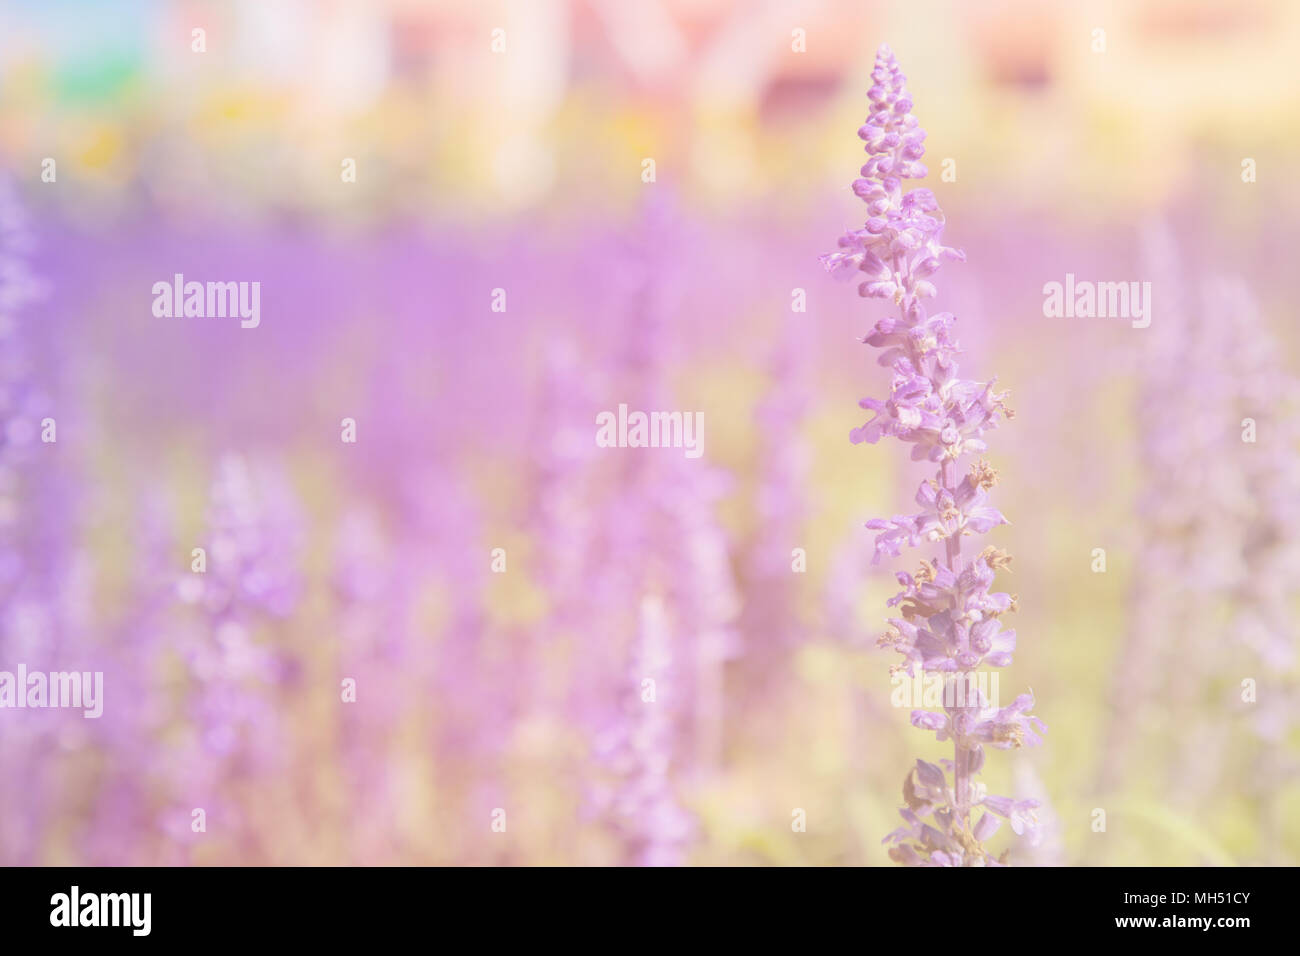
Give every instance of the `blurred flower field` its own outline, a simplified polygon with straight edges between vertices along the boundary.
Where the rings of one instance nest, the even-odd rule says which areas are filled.
[[[988,841],[1012,866],[1295,865],[1300,857],[1300,672],[1296,671],[1300,476],[1295,272],[1299,91],[1289,74],[1300,10],[1285,2],[961,3],[500,2],[10,4],[0,14],[0,671],[103,673],[102,715],[8,702],[0,675],[0,862],[9,865],[894,865],[883,840],[926,787],[954,746],[913,728],[881,640],[899,579],[944,551],[931,540],[879,561],[872,520],[906,514],[930,468],[893,445],[850,442],[892,382],[863,340],[895,306],[833,281],[817,258],[871,215],[854,192],[877,47],[888,42],[905,71],[947,244],[966,254],[936,277],[935,309],[954,313],[962,369],[996,381],[1014,415],[987,438],[1002,523],[974,543],[1014,555],[997,586],[1015,596],[1016,660],[998,671],[1003,707],[1028,689],[1045,729],[1041,745],[992,750],[980,776],[988,791],[1038,803]],[[154,313],[152,287],[179,274],[203,282],[260,282],[261,321]],[[1048,315],[1044,286],[1067,279],[1150,284],[1150,322]],[[597,420],[623,406],[700,422],[698,458],[681,447],[602,447]]]

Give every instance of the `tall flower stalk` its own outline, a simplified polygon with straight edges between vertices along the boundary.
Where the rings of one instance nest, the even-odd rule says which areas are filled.
[[[298,567],[303,525],[300,504],[280,469],[235,455],[222,456],[211,487],[206,536],[207,565],[204,573],[182,572],[177,582],[177,597],[197,610],[194,629],[179,643],[192,685],[187,701],[191,728],[178,753],[169,758],[174,773],[175,799],[184,801],[165,809],[163,823],[180,858],[187,859],[194,842],[190,808],[203,807],[209,820],[238,833],[245,848],[257,846],[258,833],[231,794],[233,785],[265,780],[268,772],[282,763],[286,730],[273,703],[277,689],[292,683],[297,665],[258,633],[289,617],[299,607],[304,580]]]
[[[673,660],[673,626],[662,598],[653,592],[642,598],[627,681],[621,696],[623,715],[602,745],[602,758],[614,781],[601,795],[606,817],[620,839],[623,863],[640,866],[678,866],[685,863],[697,828],[693,817],[680,803],[673,776],[679,734],[676,723],[683,684],[679,679],[680,662]]]
[[[880,640],[904,656],[894,673],[939,675],[943,688],[943,712],[912,710],[911,723],[953,744],[953,758],[939,766],[920,759],[904,780],[904,825],[887,836],[892,860],[911,865],[965,866],[1003,863],[984,847],[1005,818],[1018,835],[1034,831],[1036,801],[993,796],[974,779],[984,765],[986,746],[1006,750],[1040,742],[1041,722],[1029,714],[1034,699],[1028,693],[999,709],[980,692],[977,676],[982,668],[1009,666],[1017,642],[1014,630],[1002,630],[1001,617],[1017,607],[1011,594],[991,591],[996,573],[1009,565],[1010,555],[990,546],[973,555],[963,551],[963,537],[985,533],[1007,521],[987,500],[998,474],[982,459],[963,474],[963,460],[986,451],[983,435],[1012,414],[992,381],[980,382],[959,378],[953,314],[929,314],[923,302],[937,293],[932,278],[945,260],[965,261],[964,254],[941,243],[944,220],[932,191],[920,188],[903,192],[903,180],[924,178],[924,132],[917,122],[899,65],[888,46],[880,47],[872,73],[871,114],[858,133],[870,158],[851,188],[870,210],[864,227],[841,236],[838,251],[821,258],[828,271],[840,277],[862,272],[859,295],[892,302],[899,314],[880,319],[863,342],[883,350],[877,361],[894,371],[889,399],[860,401],[875,417],[850,434],[854,444],[894,437],[912,446],[911,458],[938,466],[934,477],[923,481],[916,496],[920,512],[867,522],[876,532],[875,559],[900,556],[902,546],[942,545],[942,551],[913,574],[897,572],[902,589],[889,603],[901,616],[888,619],[893,631]]]
[[[618,518],[598,523],[587,557],[592,572],[584,583],[585,604],[617,609],[609,624],[610,638],[583,648],[574,684],[584,692],[583,723],[592,728],[593,749],[613,783],[611,793],[594,786],[594,805],[614,808],[606,815],[620,840],[626,864],[661,865],[684,862],[697,835],[683,795],[721,767],[725,706],[724,667],[737,649],[735,622],[739,608],[726,531],[715,516],[718,501],[730,488],[730,476],[705,462],[639,448],[610,461],[612,488],[603,511]],[[671,408],[668,372],[673,345],[670,322],[680,284],[680,254],[668,255],[696,240],[681,228],[670,199],[655,198],[646,205],[638,234],[615,255],[613,275],[627,323],[616,365],[617,381],[636,409]],[[659,686],[655,700],[642,698],[637,691],[646,678]],[[640,806],[633,820],[625,810]]]
[[[1296,711],[1294,606],[1300,549],[1289,530],[1300,520],[1300,430],[1294,424],[1300,389],[1263,314],[1242,280],[1200,270],[1181,252],[1169,226],[1156,225],[1144,234],[1144,266],[1175,321],[1154,325],[1142,361],[1137,417],[1142,450],[1157,481],[1137,501],[1140,544],[1127,633],[1112,692],[1110,725],[1097,778],[1099,795],[1113,795],[1132,785],[1140,756],[1142,773],[1161,782],[1169,804],[1183,812],[1204,808],[1224,779],[1242,780],[1238,795],[1257,801],[1257,815],[1273,863],[1281,862],[1280,799],[1300,768],[1286,744]],[[1242,678],[1258,680],[1258,698],[1243,699]],[[1178,575],[1158,572],[1178,567]]]
[[[757,706],[765,706],[789,671],[791,655],[808,629],[802,615],[799,576],[791,573],[792,549],[801,542],[809,508],[804,497],[811,455],[801,434],[809,407],[804,315],[791,311],[768,364],[772,386],[755,411],[759,428],[758,483],[756,491],[757,531],[749,544],[741,627],[745,640],[744,655],[754,676],[752,692]]]
[[[82,635],[73,609],[80,606],[80,566],[71,543],[73,502],[66,479],[42,440],[43,419],[56,411],[45,383],[50,364],[38,361],[36,315],[30,310],[49,290],[28,262],[35,235],[15,182],[0,172],[0,668],[11,669],[22,662],[34,669],[83,669],[86,655],[76,641]],[[79,733],[67,729],[52,709],[27,709],[5,713],[0,746],[0,864],[29,865],[39,862],[42,843],[59,810],[58,753],[81,746]]]

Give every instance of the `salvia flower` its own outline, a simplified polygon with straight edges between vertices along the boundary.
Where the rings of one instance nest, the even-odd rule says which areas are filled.
[[[684,863],[696,824],[677,798],[672,779],[676,734],[674,706],[681,696],[680,672],[672,654],[671,627],[663,600],[656,594],[642,598],[631,672],[620,699],[626,718],[612,726],[597,751],[614,778],[613,784],[599,792],[598,800],[624,847],[623,859],[630,864],[645,866],[676,866]]]
[[[1300,388],[1273,331],[1244,281],[1203,269],[1184,259],[1169,227],[1156,224],[1144,234],[1144,269],[1164,292],[1173,321],[1153,327],[1140,369],[1137,415],[1142,450],[1151,473],[1160,475],[1137,501],[1141,546],[1131,601],[1131,625],[1122,649],[1125,666],[1117,670],[1104,758],[1097,775],[1100,793],[1114,793],[1128,784],[1140,753],[1149,774],[1151,752],[1169,754],[1161,771],[1173,805],[1204,807],[1223,779],[1240,779],[1242,794],[1256,801],[1263,832],[1276,829],[1285,793],[1300,771],[1286,743],[1295,726],[1297,637],[1293,623],[1300,555],[1293,529],[1300,518]],[[1224,673],[1250,675],[1260,681],[1258,702],[1242,702],[1236,682],[1223,683]],[[1254,730],[1254,740],[1240,733],[1245,726]]]
[[[33,232],[15,184],[0,173],[0,658],[11,668],[15,661],[42,661],[57,666],[66,609],[59,600],[69,577],[62,563],[68,557],[59,533],[64,502],[49,500],[56,486],[50,467],[38,455],[42,411],[48,408],[32,357],[32,316],[28,309],[43,294],[43,286],[33,274],[28,261]],[[0,741],[0,808],[0,858],[11,864],[35,864],[56,797],[56,784],[48,754],[55,749],[57,728],[48,711],[28,710],[8,715]]]
[[[756,409],[761,468],[755,495],[757,528],[745,569],[746,575],[741,632],[746,636],[745,656],[756,665],[755,693],[768,700],[774,684],[788,674],[789,654],[808,630],[801,617],[798,576],[791,574],[791,547],[801,539],[809,508],[804,496],[809,468],[809,450],[801,432],[809,411],[808,383],[809,349],[802,313],[792,312],[769,362],[772,387]]]
[[[207,563],[203,573],[183,572],[177,586],[178,597],[199,609],[195,628],[182,650],[196,689],[189,702],[195,734],[191,754],[182,758],[205,768],[201,776],[188,769],[180,782],[197,793],[217,784],[221,773],[268,768],[279,754],[279,726],[272,703],[271,687],[291,679],[295,664],[259,638],[258,631],[296,610],[302,586],[297,557],[302,535],[302,512],[292,488],[277,468],[235,455],[221,457],[211,488],[207,533]]]
[[[1010,564],[1010,555],[989,546],[976,555],[963,555],[963,537],[985,533],[1007,521],[986,494],[997,482],[997,473],[982,460],[963,467],[963,459],[986,451],[985,434],[1013,415],[994,382],[960,379],[952,313],[929,314],[924,303],[937,293],[933,278],[944,261],[964,261],[964,254],[943,244],[944,219],[933,193],[923,188],[903,193],[903,180],[924,178],[924,133],[914,116],[904,77],[889,47],[881,46],[872,75],[871,114],[859,131],[869,158],[852,190],[869,206],[865,226],[839,238],[840,251],[821,257],[829,272],[843,277],[861,272],[860,295],[892,302],[898,312],[879,320],[863,342],[882,351],[877,361],[893,371],[888,399],[866,398],[860,404],[875,415],[850,435],[852,443],[875,443],[891,436],[911,446],[911,458],[937,464],[936,474],[921,485],[915,499],[920,512],[867,522],[877,534],[875,559],[900,556],[904,547],[942,548],[914,574],[897,573],[902,590],[888,603],[899,615],[888,620],[894,630],[880,641],[903,655],[901,670],[912,676],[916,669],[945,675],[944,711],[913,711],[912,724],[954,744],[954,758],[936,765],[919,760],[904,782],[903,826],[886,837],[892,859],[910,865],[962,866],[1000,864],[983,846],[1005,820],[1016,835],[1033,834],[1037,801],[989,795],[973,778],[983,766],[986,748],[1005,750],[1040,743],[1043,724],[1032,715],[1033,695],[1022,695],[1005,708],[988,701],[977,688],[976,673],[983,668],[1009,666],[1016,646],[1016,631],[1004,628],[1000,616],[1016,609],[1015,597],[992,589],[996,573]]]
[[[662,642],[672,665],[672,706],[655,712],[655,753],[671,754],[674,778],[690,786],[712,773],[720,762],[725,699],[724,664],[736,654],[739,603],[726,532],[717,519],[717,503],[732,487],[730,475],[710,464],[676,455],[622,455],[607,458],[613,483],[603,507],[618,519],[596,523],[589,553],[591,572],[581,583],[581,607],[589,619],[591,606],[611,608],[608,639],[583,650],[573,684],[580,694],[579,721],[590,729],[599,763],[609,767],[611,739],[636,737],[645,706],[639,702],[630,715],[624,694],[610,695],[611,679],[643,656],[647,641]],[[636,237],[615,255],[613,273],[626,326],[616,367],[618,384],[638,407],[654,409],[672,406],[667,370],[674,346],[671,321],[680,286],[680,256],[668,256],[667,249],[690,248],[694,234],[683,228],[670,199],[659,197],[648,202]],[[624,839],[625,860],[644,864],[680,861],[698,831],[679,824],[691,814],[667,785],[656,790],[653,812],[642,821],[659,835],[647,845],[660,848],[652,853]],[[622,784],[613,799],[617,806],[638,805],[649,776],[619,774]],[[641,607],[640,617],[622,611]]]

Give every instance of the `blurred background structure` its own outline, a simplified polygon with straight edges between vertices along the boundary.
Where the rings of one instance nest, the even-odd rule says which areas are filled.
[[[1296,863],[1300,858],[1300,689],[1296,667],[1296,330],[1300,89],[1293,77],[1300,7],[1285,0],[1086,2],[611,0],[249,0],[105,3],[9,0],[0,13],[0,666],[104,671],[104,717],[54,710],[0,710],[0,864],[889,864],[883,847],[919,737],[890,701],[890,654],[874,647],[899,561],[872,567],[868,518],[905,511],[919,472],[847,437],[888,378],[859,343],[881,311],[825,275],[816,259],[864,215],[852,192],[875,47],[894,47],[926,130],[929,179],[968,263],[949,268],[937,307],[957,313],[962,344],[1009,389],[1017,414],[992,449],[1019,601],[1020,650],[1004,688],[1032,686],[1048,739],[989,768],[990,790],[1032,789],[1043,803],[1043,840],[1011,854],[1019,864]],[[595,415],[619,407],[703,412],[705,454],[597,447]],[[196,281],[261,281],[262,322],[154,316],[152,285],[179,272]],[[1043,284],[1078,279],[1153,283],[1152,323],[1044,316]]]

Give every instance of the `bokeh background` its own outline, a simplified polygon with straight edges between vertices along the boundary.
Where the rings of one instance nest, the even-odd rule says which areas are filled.
[[[825,274],[816,258],[865,215],[852,193],[874,48],[890,42],[908,76],[950,242],[969,256],[941,274],[938,306],[958,313],[967,374],[1009,386],[1016,419],[989,437],[1006,525],[989,540],[1012,553],[1020,648],[1002,694],[1032,689],[1049,730],[1043,747],[990,754],[989,789],[1041,800],[1039,840],[1010,843],[1013,864],[1294,864],[1300,852],[1300,692],[1296,670],[1296,336],[1300,6],[1281,0],[766,2],[683,0],[7,2],[0,6],[0,414],[0,669],[103,670],[104,717],[57,710],[0,711],[0,862],[8,864],[882,864],[908,767],[945,751],[890,704],[889,653],[875,646],[902,559],[874,566],[867,519],[907,511],[920,471],[895,447],[850,445],[859,399],[887,389],[887,374],[858,341],[882,312]],[[703,411],[705,454],[595,447],[595,414],[618,407]],[[151,286],[179,272],[191,279],[262,282],[262,323],[154,317]],[[1069,274],[1096,281],[1152,281],[1153,323],[1044,317],[1042,286]],[[38,440],[44,418],[57,420],[57,443]],[[656,705],[639,700],[644,677],[656,679]],[[341,419],[356,420],[356,444],[340,441]]]

